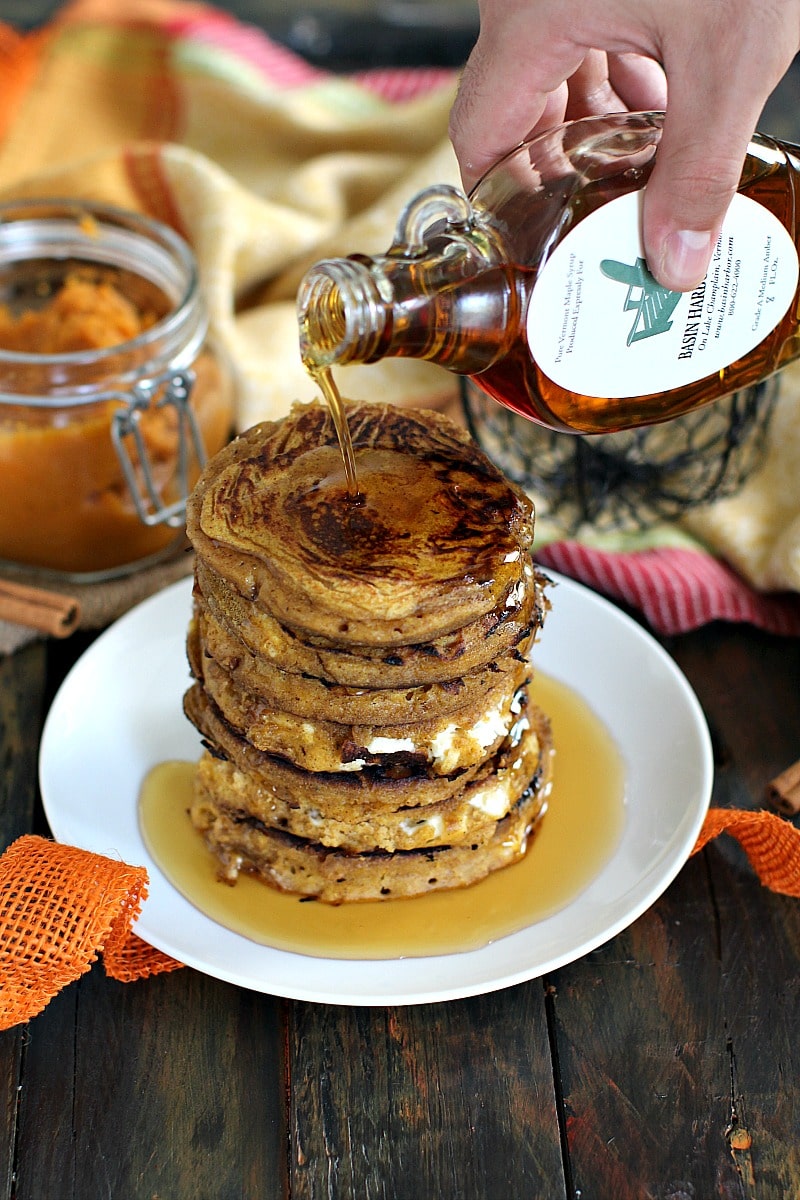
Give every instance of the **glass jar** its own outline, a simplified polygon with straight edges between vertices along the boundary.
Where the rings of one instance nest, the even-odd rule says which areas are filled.
[[[140,215],[93,202],[43,199],[0,205],[0,559],[6,565],[23,566],[87,581],[123,574],[168,555],[183,538],[185,500],[207,455],[219,449],[230,435],[233,413],[233,378],[222,353],[211,344],[193,251],[172,229]]]

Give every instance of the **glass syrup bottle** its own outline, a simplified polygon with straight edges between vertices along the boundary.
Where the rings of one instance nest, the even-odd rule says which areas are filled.
[[[588,118],[563,125],[522,145],[495,165],[467,196],[446,184],[428,189],[412,199],[400,217],[392,246],[379,258],[360,255],[320,261],[306,273],[298,293],[301,356],[336,410],[331,367],[397,355],[430,360],[473,381],[503,405],[549,428],[575,433],[606,433],[667,420],[762,380],[800,354],[798,295],[798,148],[756,134],[750,144],[741,178],[704,281],[691,293],[672,292],[658,285],[646,268],[641,242],[641,201],[661,136],[663,113],[640,113]]]

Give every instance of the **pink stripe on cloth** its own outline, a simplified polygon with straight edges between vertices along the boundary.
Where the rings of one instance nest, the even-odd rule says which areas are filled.
[[[288,89],[306,86],[329,77],[329,73],[311,65],[293,52],[275,42],[258,27],[241,22],[229,14],[210,9],[202,15],[192,14],[176,17],[166,24],[171,35],[231,53],[259,71],[274,85]],[[455,72],[442,68],[382,68],[361,71],[348,76],[353,82],[390,103],[401,103],[426,94],[455,80]]]
[[[359,72],[350,77],[354,82],[391,103],[402,103],[427,94],[443,86],[450,86],[456,78],[456,72],[443,68],[385,68]]]
[[[289,88],[303,86],[326,77],[326,73],[310,65],[301,58],[272,40],[257,27],[243,23],[231,15],[210,9],[202,15],[191,14],[174,18],[166,23],[171,35],[231,53],[258,70],[273,83],[280,87]]]
[[[544,568],[550,567],[640,611],[652,628],[665,635],[686,632],[715,620],[748,623],[769,632],[791,636],[800,635],[800,596],[791,593],[768,595],[758,593],[725,564],[699,551],[667,548],[625,554],[606,552],[564,540],[546,545],[535,554],[538,564]]]

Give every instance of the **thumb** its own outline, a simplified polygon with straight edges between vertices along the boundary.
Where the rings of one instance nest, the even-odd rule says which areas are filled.
[[[663,131],[653,172],[645,190],[643,213],[643,236],[646,258],[651,271],[662,285],[676,291],[689,291],[703,279],[726,212],[739,183],[748,145],[767,96],[780,77],[778,73],[761,86],[746,86],[744,73],[738,76],[736,89],[730,83],[739,74],[732,68],[728,79],[710,78],[707,70],[701,87],[697,82],[703,75],[690,70],[669,74],[669,95]]]

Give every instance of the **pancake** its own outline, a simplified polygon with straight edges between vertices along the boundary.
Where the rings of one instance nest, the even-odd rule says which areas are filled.
[[[206,747],[195,772],[191,817],[229,883],[244,870],[283,890],[333,903],[409,896],[471,884],[521,857],[544,810],[551,785],[553,746],[548,718],[530,702],[531,652],[549,606],[544,578],[532,562],[533,508],[524,493],[507,481],[461,429],[440,414],[373,404],[346,407],[359,481],[359,495],[348,493],[335,429],[327,408],[315,402],[242,434],[207,463],[188,505],[187,531],[195,550],[193,613],[185,644],[194,681],[184,696],[184,709]]]
[[[238,685],[232,675],[212,659],[192,648],[193,639],[189,637],[190,661],[193,673],[227,721],[256,748],[284,758],[306,770],[315,772],[352,771],[368,765],[402,763],[410,759],[429,765],[436,774],[448,774],[475,764],[493,754],[507,735],[523,702],[524,688],[530,673],[529,663],[521,662],[501,677],[481,700],[458,711],[422,721],[392,724],[356,724],[323,720],[310,715],[300,716],[266,703],[258,694]]]
[[[465,783],[451,795],[431,805],[410,808],[402,806],[394,810],[366,805],[341,811],[326,806],[324,790],[319,788],[310,803],[298,805],[293,795],[285,795],[269,774],[254,775],[208,753],[201,759],[195,779],[191,819],[200,829],[208,829],[220,813],[235,823],[249,822],[352,853],[407,850],[468,841],[482,846],[492,838],[498,820],[506,816],[544,768],[543,759],[551,753],[549,725],[540,711],[522,715],[512,735],[492,760],[492,769]]]
[[[510,813],[492,825],[481,841],[474,839],[458,844],[438,844],[410,850],[349,853],[263,825],[257,818],[236,815],[202,802],[193,811],[193,821],[220,865],[220,878],[233,884],[242,869],[282,890],[336,904],[346,902],[406,898],[435,891],[466,887],[519,860],[527,851],[529,839],[544,811],[550,786],[550,756],[545,757],[532,787],[524,792]]]
[[[512,585],[496,607],[473,622],[433,640],[401,646],[368,646],[330,642],[323,638],[302,637],[240,595],[227,581],[214,573],[198,557],[195,575],[195,594],[200,606],[212,614],[219,624],[236,633],[251,653],[289,673],[308,674],[342,686],[375,688],[419,686],[456,678],[486,665],[510,651],[541,628],[548,605],[545,595],[546,580],[528,561],[523,568],[523,585]]]
[[[496,687],[499,676],[507,676],[522,664],[526,664],[532,635],[511,652],[464,676],[442,682],[434,682],[416,687],[368,689],[331,684],[310,674],[289,673],[249,652],[237,637],[201,609],[197,614],[193,633],[204,653],[226,671],[236,686],[258,695],[265,703],[300,716],[314,713],[316,719],[356,724],[389,725],[424,721],[462,711],[480,704]]]
[[[385,405],[346,406],[363,496],[358,504],[348,494],[334,424],[325,405],[295,405],[287,419],[262,423],[234,440],[207,463],[187,505],[187,533],[201,559],[240,593],[289,628],[347,644],[396,646],[439,638],[492,612],[513,587],[524,586],[524,568],[533,535],[532,505],[522,491],[510,483],[459,427],[437,413],[404,410]]]
[[[251,778],[256,786],[267,787],[295,807],[318,807],[337,820],[356,819],[366,810],[379,812],[413,808],[439,803],[462,788],[472,778],[492,772],[492,759],[446,775],[436,775],[423,763],[409,758],[401,762],[378,764],[347,772],[309,772],[279,757],[257,749],[228,723],[199,684],[195,684],[184,694],[185,713],[199,731],[209,752],[216,758],[226,760]]]

